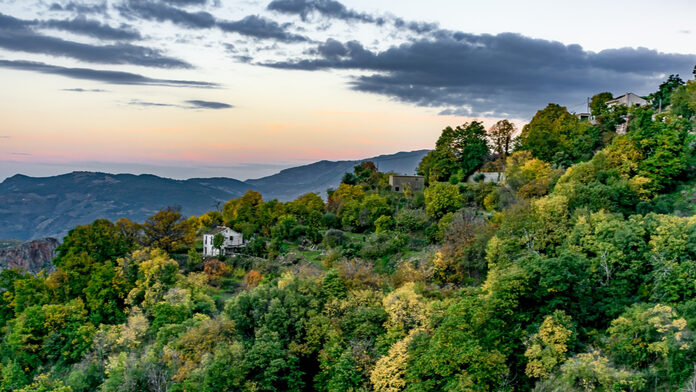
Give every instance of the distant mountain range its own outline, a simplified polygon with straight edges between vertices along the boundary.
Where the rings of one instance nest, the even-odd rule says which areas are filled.
[[[181,206],[183,215],[198,215],[216,208],[228,200],[239,197],[250,189],[259,191],[267,201],[276,198],[282,201],[291,200],[306,192],[316,192],[323,196],[328,188],[338,186],[343,175],[361,162],[369,160],[374,162],[380,171],[413,174],[422,157],[430,150],[419,150],[350,161],[321,161],[311,164],[287,169],[267,177],[244,181],[228,178],[194,178],[186,180],[176,180],[149,175],[115,174],[88,172],[76,172],[50,177],[30,177],[19,174],[8,178],[0,184],[0,238],[23,240],[51,237],[61,238],[72,228],[80,224],[89,223],[98,218],[105,218],[114,221],[122,217],[141,222],[163,207],[175,205]]]

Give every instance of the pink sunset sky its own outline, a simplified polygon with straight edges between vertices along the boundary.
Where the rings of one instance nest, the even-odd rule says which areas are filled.
[[[687,79],[696,61],[695,5],[692,1],[627,2],[490,1],[367,1],[301,0],[221,1],[214,0],[0,1],[0,180],[15,174],[53,175],[75,170],[150,173],[176,178],[223,176],[245,179],[271,174],[279,169],[324,159],[344,160],[433,147],[443,127],[478,119],[489,125],[501,118],[510,118],[520,127],[549,102],[557,102],[576,112],[584,111],[586,98],[599,91],[649,93],[672,72]]]

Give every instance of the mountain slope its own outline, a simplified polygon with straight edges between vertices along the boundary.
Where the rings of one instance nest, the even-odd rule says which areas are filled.
[[[290,200],[304,193],[311,192],[316,192],[323,195],[328,188],[336,188],[344,174],[353,170],[354,166],[365,161],[373,161],[381,172],[395,172],[401,174],[414,174],[420,161],[430,150],[418,150],[409,152],[401,152],[394,154],[378,156],[361,160],[341,161],[321,161],[307,165],[285,169],[276,174],[258,179],[250,179],[245,182],[260,190],[266,199],[277,198],[282,201]]]
[[[241,195],[250,187],[236,180],[222,181],[206,181],[194,180],[180,181],[149,175],[112,174],[85,172],[75,172],[54,177],[36,178],[19,175],[8,178],[0,186],[0,238],[32,239],[49,236],[63,237],[71,227],[101,218],[115,220],[123,216],[140,222],[164,206],[177,205],[182,206],[182,212],[187,215],[198,214],[215,208],[216,204]]]
[[[186,180],[176,180],[149,175],[115,174],[87,172],[77,172],[51,177],[30,177],[23,175],[15,175],[0,183],[0,238],[10,238],[25,240],[47,237],[63,237],[69,230],[77,225],[89,223],[98,218],[104,218],[114,221],[122,217],[141,222],[163,207],[176,205],[181,206],[183,214],[188,216],[201,214],[214,209],[230,199],[239,197],[249,189],[259,190],[267,200],[277,198],[282,201],[291,200],[306,192],[317,192],[323,195],[327,188],[338,186],[343,175],[362,160],[350,161],[324,161],[284,170],[274,175],[245,182],[229,178],[194,178]],[[365,159],[374,161],[380,170],[386,172],[413,173],[418,163],[428,150],[422,150],[381,156]]]

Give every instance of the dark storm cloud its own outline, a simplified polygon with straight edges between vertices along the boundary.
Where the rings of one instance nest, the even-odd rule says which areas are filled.
[[[101,14],[106,13],[108,6],[106,1],[98,3],[84,3],[72,1],[69,1],[65,3],[60,3],[56,2],[52,3],[49,9],[52,11],[65,11],[74,12],[80,14]]]
[[[457,33],[437,39],[425,39],[400,45],[378,53],[365,49],[357,40],[344,43],[329,39],[311,52],[318,57],[263,64],[276,68],[310,70],[333,69],[349,69],[375,72],[374,74],[354,77],[349,85],[356,90],[384,95],[394,99],[423,106],[444,107],[443,114],[453,113],[470,115],[493,114],[526,117],[550,101],[565,103],[581,102],[590,94],[606,90],[622,93],[627,91],[646,92],[646,88],[654,88],[664,74],[686,72],[696,63],[695,55],[667,54],[643,48],[626,48],[605,50],[597,53],[583,50],[579,45],[567,45],[557,42],[529,38],[518,34],[480,35]]]
[[[233,105],[228,104],[220,102],[209,101],[195,100],[189,100],[185,102],[192,108],[205,109],[224,109],[233,108]]]
[[[299,15],[305,21],[308,15],[316,12],[322,16],[350,21],[357,21],[382,24],[385,21],[381,18],[364,13],[357,12],[346,7],[340,2],[333,0],[273,0],[268,4],[267,9],[283,13]]]
[[[79,16],[71,20],[58,20],[54,19],[40,22],[38,26],[53,28],[77,34],[84,35],[103,40],[136,40],[141,39],[140,33],[129,26],[122,26],[118,28],[112,27],[107,24],[104,24],[96,20],[92,20],[88,19],[83,16]]]
[[[98,70],[86,68],[73,68],[57,66],[38,62],[0,60],[0,68],[6,68],[37,72],[47,74],[54,74],[76,79],[89,80],[112,84],[131,85],[140,85],[199,88],[216,88],[220,86],[215,83],[196,81],[159,79],[151,78],[138,74],[126,72],[105,70]]]
[[[238,21],[228,22],[219,22],[218,27],[222,30],[228,32],[233,32],[252,37],[263,39],[273,39],[285,42],[296,42],[307,41],[306,37],[300,35],[292,34],[287,31],[286,26],[282,26],[276,22],[269,19],[254,15],[250,15]]]

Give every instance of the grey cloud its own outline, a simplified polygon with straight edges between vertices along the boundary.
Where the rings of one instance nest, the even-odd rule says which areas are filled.
[[[175,107],[178,105],[162,103],[150,102],[137,100],[133,99],[135,100],[132,100],[128,103],[129,105],[147,107]]]
[[[72,1],[67,2],[62,4],[57,2],[52,3],[49,9],[52,11],[65,11],[74,12],[80,14],[101,14],[106,13],[108,6],[106,1],[101,2],[97,3],[84,3]]]
[[[216,22],[215,18],[212,14],[203,11],[197,12],[190,12],[173,7],[161,2],[154,2],[147,0],[128,0],[117,7],[122,14],[134,18],[140,18],[148,20],[155,20],[161,22],[167,21],[190,28],[209,28],[214,27]]]
[[[74,88],[66,88],[68,89],[63,89],[60,91],[75,92],[106,92],[106,90],[100,89],[94,89]]]
[[[127,104],[131,105],[145,107],[172,107],[186,109],[224,109],[233,108],[233,106],[225,103],[219,102],[210,101],[194,100],[188,100],[181,104],[177,104],[154,102],[144,101],[133,99]]]
[[[189,100],[185,102],[193,108],[208,109],[224,109],[233,108],[233,105],[228,104],[220,102],[209,101],[195,100]]]
[[[26,28],[27,22],[0,14],[0,47],[8,50],[68,57],[87,62],[114,64],[127,64],[166,68],[191,68],[191,65],[181,60],[163,55],[159,50],[128,44],[121,43],[110,45],[94,45],[65,40],[41,34]],[[19,27],[14,27],[21,22],[25,23]]]
[[[211,14],[207,12],[191,12],[168,5],[162,2],[154,2],[147,0],[128,0],[118,8],[121,13],[127,17],[154,20],[161,22],[167,21],[188,28],[206,29],[216,27],[226,32],[231,32],[261,39],[273,39],[285,42],[297,42],[308,41],[306,37],[288,32],[289,25],[282,25],[272,20],[256,15],[251,15],[237,21],[218,20]],[[168,1],[175,4],[181,2]]]
[[[71,20],[57,20],[55,19],[39,22],[40,27],[48,27],[105,40],[136,40],[141,39],[140,33],[129,26],[122,26],[119,28],[112,27],[107,24],[103,24],[98,21],[87,19],[83,16],[79,16]]]
[[[550,101],[562,103],[575,103],[594,93],[607,90],[622,93],[627,91],[648,92],[655,88],[664,74],[686,72],[696,63],[696,55],[668,54],[642,48],[628,48],[605,50],[597,53],[583,50],[579,45],[567,45],[557,42],[530,38],[517,34],[481,35],[458,33],[436,39],[425,39],[400,45],[378,53],[365,49],[360,43],[353,41],[342,44],[331,40],[319,45],[313,53],[319,57],[263,64],[275,68],[310,70],[333,69],[348,69],[375,72],[371,75],[355,76],[349,84],[355,90],[383,95],[394,99],[419,105],[443,108],[442,114],[455,113],[473,115],[490,114],[527,117]]]
[[[203,5],[207,3],[207,0],[163,0],[164,2],[177,5],[182,5],[186,6],[191,5]]]
[[[256,15],[250,15],[238,21],[228,22],[218,22],[218,27],[222,30],[228,32],[235,32],[244,35],[262,39],[273,39],[286,42],[296,42],[307,41],[307,38],[303,36],[289,33],[286,28],[288,26],[282,26],[276,22]]]
[[[385,21],[381,18],[349,9],[339,2],[334,0],[273,0],[268,4],[267,9],[283,13],[299,15],[305,21],[308,15],[315,12],[323,16],[350,21],[357,21],[382,24]]]
[[[19,19],[11,16],[0,13],[0,29],[8,29],[6,30],[15,29],[26,30],[30,26],[34,23],[33,22]]]
[[[11,136],[1,135],[0,134],[0,139],[9,139],[10,137]]]
[[[394,22],[394,26],[398,29],[406,29],[419,34],[428,33],[439,29],[439,25],[436,23],[406,21],[400,18],[396,18]]]
[[[333,58],[347,55],[348,51],[347,47],[340,42],[334,39],[329,38],[325,43],[319,44],[316,50],[316,53],[323,56],[327,58]]]
[[[65,40],[35,32],[28,27],[36,23],[19,19],[0,13],[0,47],[8,50],[68,57],[87,62],[115,64],[127,64],[166,68],[191,68],[191,65],[181,60],[163,55],[159,50],[145,47],[122,43],[110,45],[94,45]]]
[[[159,79],[151,78],[138,74],[126,72],[106,70],[98,70],[86,68],[71,68],[52,65],[38,62],[20,61],[0,60],[0,67],[5,68],[37,72],[47,74],[54,74],[76,79],[89,80],[112,84],[127,85],[141,85],[198,88],[216,88],[220,86],[215,83],[196,81]]]

